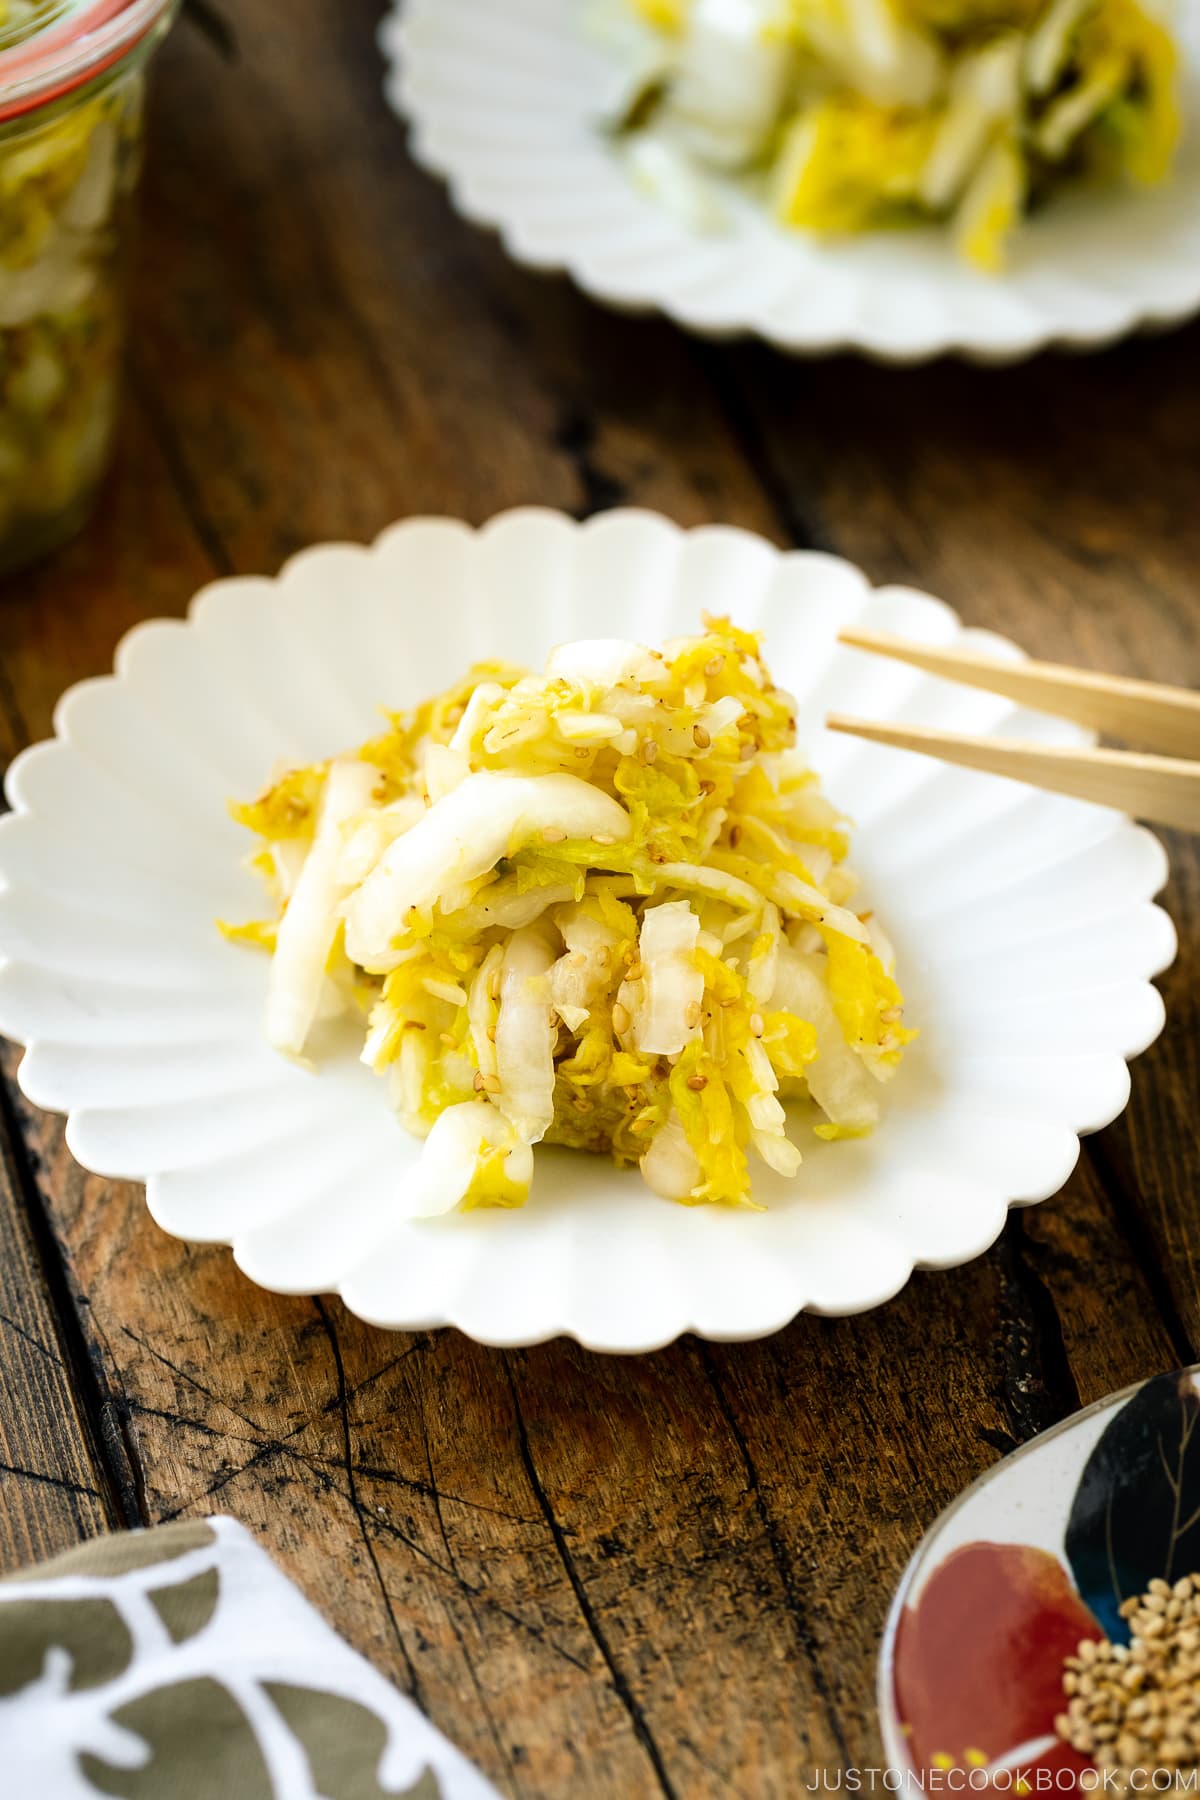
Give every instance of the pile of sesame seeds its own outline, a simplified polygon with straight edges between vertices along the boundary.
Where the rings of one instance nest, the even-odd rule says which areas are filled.
[[[1119,1610],[1132,1631],[1129,1645],[1085,1639],[1064,1665],[1063,1688],[1069,1704],[1054,1722],[1059,1736],[1113,1776],[1113,1785],[1122,1792],[1145,1786],[1145,1780],[1131,1781],[1134,1772],[1165,1770],[1186,1776],[1200,1767],[1200,1573],[1174,1581],[1152,1580],[1146,1593],[1126,1601]],[[1155,1782],[1155,1791],[1170,1791],[1166,1783]]]

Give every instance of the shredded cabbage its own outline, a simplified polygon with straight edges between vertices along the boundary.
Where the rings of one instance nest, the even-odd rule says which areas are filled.
[[[872,914],[852,911],[847,827],[796,750],[793,701],[770,679],[757,638],[724,619],[706,619],[703,633],[653,649],[615,639],[561,646],[541,676],[490,664],[411,712],[392,715],[386,734],[331,762],[282,772],[258,800],[232,810],[260,841],[252,864],[265,879],[274,914],[222,929],[230,939],[271,952],[267,1035],[287,1055],[306,1056],[316,1020],[358,1008],[367,1015],[362,1060],[383,1078],[402,1123],[427,1141],[403,1202],[413,1216],[524,1200],[532,1173],[532,1146],[544,1140],[638,1164],[650,1189],[678,1202],[752,1205],[753,1159],[790,1179],[801,1165],[784,1102],[807,1097],[819,1110],[818,1135],[854,1136],[876,1123],[879,1093],[910,1040],[888,940]]]
[[[742,174],[783,226],[819,233],[848,233],[933,219],[948,221],[961,254],[986,272],[1001,269],[1007,244],[1023,213],[1054,189],[1078,180],[1157,182],[1168,172],[1179,133],[1177,50],[1151,0],[609,0],[608,9],[632,29],[602,32],[624,64],[628,87],[612,116],[631,178],[697,230],[720,230],[729,220],[714,173]]]

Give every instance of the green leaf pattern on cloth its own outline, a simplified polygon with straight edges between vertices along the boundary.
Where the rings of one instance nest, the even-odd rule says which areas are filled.
[[[331,1800],[390,1800],[375,1777],[386,1743],[387,1732],[382,1720],[362,1706],[338,1696],[280,1684],[268,1684],[268,1693],[308,1752],[313,1773],[322,1795]],[[435,1776],[428,1769],[406,1793],[406,1800],[439,1800],[440,1790]]]
[[[0,1584],[0,1747],[6,1791],[67,1800],[323,1800],[496,1800],[493,1788],[381,1676],[337,1638],[240,1525],[222,1517],[98,1540]]]
[[[119,1710],[112,1722],[131,1733],[150,1749],[150,1757],[141,1767],[119,1769],[86,1752],[80,1758],[81,1770],[97,1792],[125,1800],[171,1800],[172,1796],[186,1795],[188,1800],[226,1800],[233,1793],[241,1800],[274,1800],[270,1774],[250,1722],[227,1690],[210,1676],[156,1688]]]

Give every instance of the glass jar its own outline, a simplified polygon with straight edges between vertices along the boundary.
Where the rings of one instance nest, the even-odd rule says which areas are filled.
[[[22,566],[59,544],[84,522],[108,461],[119,395],[126,267],[129,259],[132,207],[141,161],[144,84],[148,59],[170,25],[178,0],[0,0],[0,574]]]

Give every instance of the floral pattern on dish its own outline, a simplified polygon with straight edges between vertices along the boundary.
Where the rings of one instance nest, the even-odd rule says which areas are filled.
[[[1165,1373],[1086,1409],[1025,1446],[977,1481],[936,1523],[913,1558],[893,1605],[880,1658],[879,1700],[885,1746],[892,1762],[922,1779],[955,1768],[985,1772],[991,1785],[1033,1793],[1040,1770],[1049,1770],[1054,1792],[1093,1787],[1097,1778],[1093,1761],[1061,1740],[1054,1723],[1064,1709],[1063,1664],[1086,1641],[1128,1645],[1131,1631],[1119,1608],[1158,1579],[1170,1582],[1200,1567],[1200,1393],[1195,1368]]]

